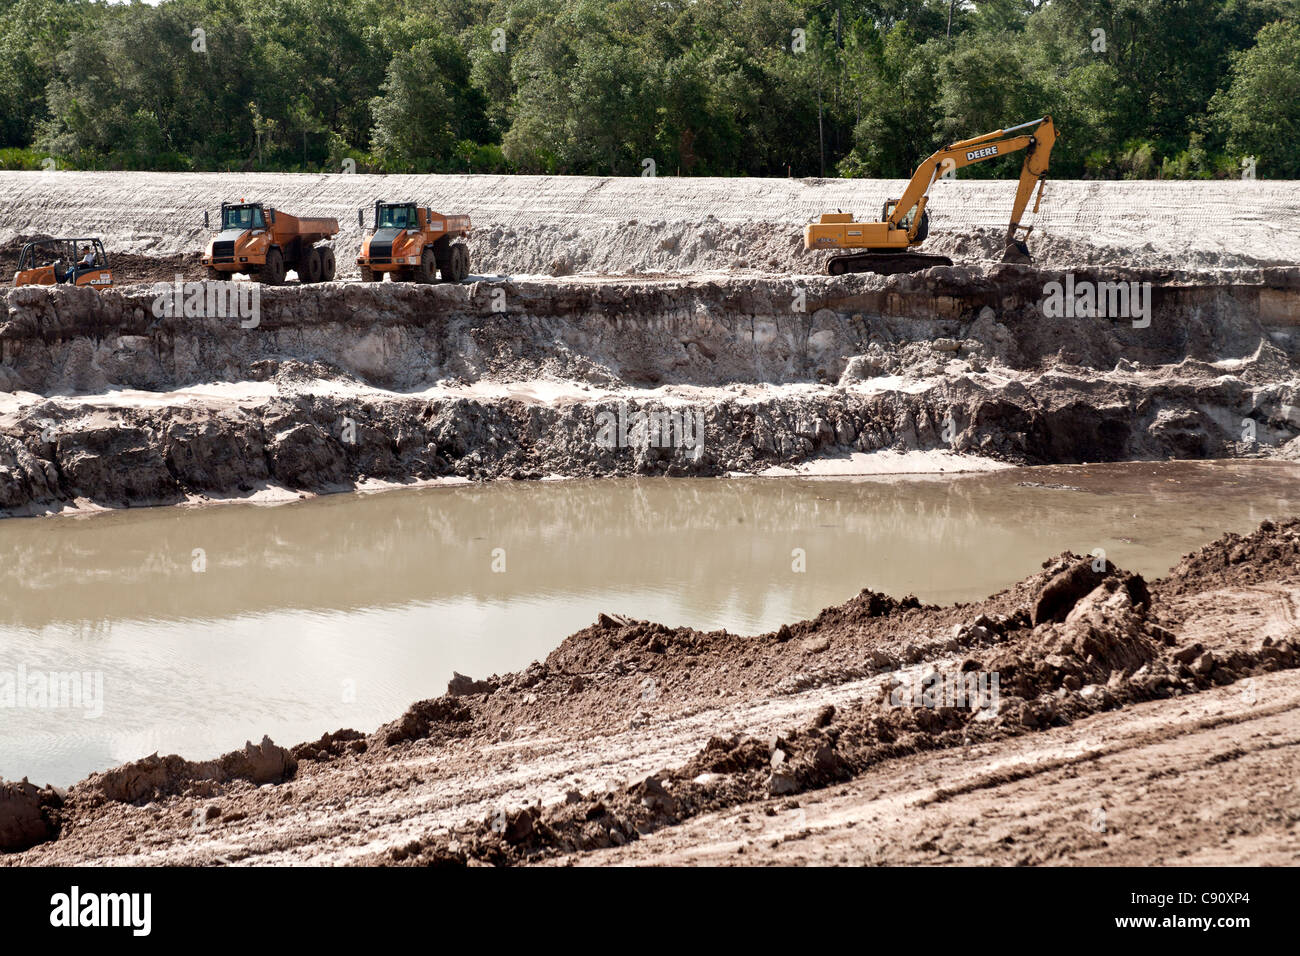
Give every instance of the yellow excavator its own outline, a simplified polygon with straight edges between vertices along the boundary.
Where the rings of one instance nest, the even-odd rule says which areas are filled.
[[[953,265],[948,257],[908,251],[925,240],[929,227],[927,207],[929,189],[937,179],[957,169],[1020,150],[1026,151],[1005,243],[1003,262],[1032,262],[1026,240],[1033,227],[1019,223],[1036,182],[1039,189],[1033,212],[1038,213],[1051,152],[1057,136],[1051,115],[1033,121],[950,144],[937,151],[920,164],[900,198],[886,201],[879,222],[855,222],[850,214],[829,212],[805,227],[805,248],[809,250],[840,249],[865,251],[830,257],[826,267],[827,274],[838,275],[850,272],[871,272],[885,275],[912,272],[938,265]]]

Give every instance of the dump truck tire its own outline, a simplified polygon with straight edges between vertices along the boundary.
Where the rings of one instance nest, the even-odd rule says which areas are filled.
[[[299,260],[297,267],[299,281],[303,284],[316,283],[321,281],[322,269],[322,264],[319,250],[313,247],[304,251]]]
[[[328,282],[334,280],[336,273],[336,258],[332,248],[327,247],[320,250],[321,264],[322,268],[321,277],[321,281]]]
[[[432,283],[436,281],[438,270],[435,254],[432,249],[425,248],[422,253],[420,263],[416,270],[415,277],[421,283]]]
[[[282,254],[278,249],[271,249],[267,254],[266,261],[257,274],[258,281],[264,284],[277,286],[283,284],[285,277],[285,266]]]
[[[382,274],[376,272],[372,269],[365,266],[360,266],[360,278],[362,282],[376,282],[382,280]]]
[[[205,269],[207,279],[213,281],[220,281],[223,277],[221,272],[215,268],[210,266]]]
[[[450,242],[444,237],[438,241],[434,247],[435,256],[441,279],[445,282],[453,282],[453,255]]]
[[[469,276],[469,257],[468,248],[462,243],[457,243],[451,246],[452,273],[454,282],[462,282]]]

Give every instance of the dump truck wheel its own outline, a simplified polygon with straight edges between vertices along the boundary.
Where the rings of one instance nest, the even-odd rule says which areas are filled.
[[[434,248],[435,257],[442,281],[447,282],[455,281],[454,276],[454,257],[452,248],[447,239],[443,238],[438,241]]]
[[[285,267],[282,255],[278,249],[271,249],[267,254],[266,261],[257,276],[258,280],[264,284],[273,285],[281,285],[285,278]]]
[[[452,269],[455,282],[463,282],[469,275],[469,257],[468,248],[462,243],[456,243],[451,247],[452,259]]]
[[[321,266],[322,266],[321,277],[321,281],[329,282],[335,278],[336,272],[336,260],[334,252],[332,248],[327,247],[320,250]]]
[[[433,249],[425,248],[422,253],[420,262],[415,274],[417,280],[423,283],[432,283],[436,281],[438,269]]]
[[[372,269],[365,266],[360,266],[360,278],[362,282],[374,282],[382,280],[382,274],[376,272]]]
[[[313,247],[308,249],[300,258],[297,266],[297,270],[300,283],[306,284],[320,282],[322,273],[322,264],[319,250]]]
[[[218,281],[222,279],[222,273],[215,268],[210,266],[206,268],[206,279],[214,281]]]

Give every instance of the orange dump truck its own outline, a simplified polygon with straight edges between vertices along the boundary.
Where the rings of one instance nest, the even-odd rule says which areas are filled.
[[[221,204],[221,230],[209,240],[202,259],[209,278],[217,279],[239,273],[248,274],[260,282],[272,285],[282,284],[289,269],[295,272],[303,284],[333,280],[336,268],[334,252],[331,247],[319,247],[315,244],[335,236],[339,230],[337,219],[297,217],[258,203]],[[204,213],[204,224],[209,227],[208,213]]]
[[[390,273],[393,281],[435,282],[440,275],[443,282],[463,282],[469,273],[470,262],[467,245],[456,240],[467,236],[471,229],[470,217],[465,215],[444,215],[412,202],[391,203],[380,200],[374,204],[374,220],[371,233],[363,239],[357,262],[363,282],[382,281],[384,272]],[[359,225],[363,225],[364,210],[358,210]]]

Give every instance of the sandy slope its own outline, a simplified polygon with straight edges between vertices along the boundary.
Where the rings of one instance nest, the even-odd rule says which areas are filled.
[[[837,208],[875,219],[885,198],[900,195],[902,181],[596,177],[112,173],[108,172],[0,172],[0,243],[35,233],[100,235],[112,251],[166,255],[198,249],[205,237],[201,214],[224,200],[258,199],[297,214],[332,215],[340,221],[340,275],[355,274],[351,251],[359,245],[357,210],[379,200],[413,199],[445,212],[470,213],[478,229],[473,245],[475,269],[511,273],[585,271],[692,271],[743,266],[780,271],[818,271],[821,259],[802,253],[800,225]],[[1300,187],[1292,181],[1154,182],[1049,181],[1031,245],[1042,263],[1056,267],[1079,264],[1205,266],[1300,262]],[[931,201],[932,236],[926,248],[961,258],[992,253],[1009,217],[1014,181],[960,180],[936,185]]]

